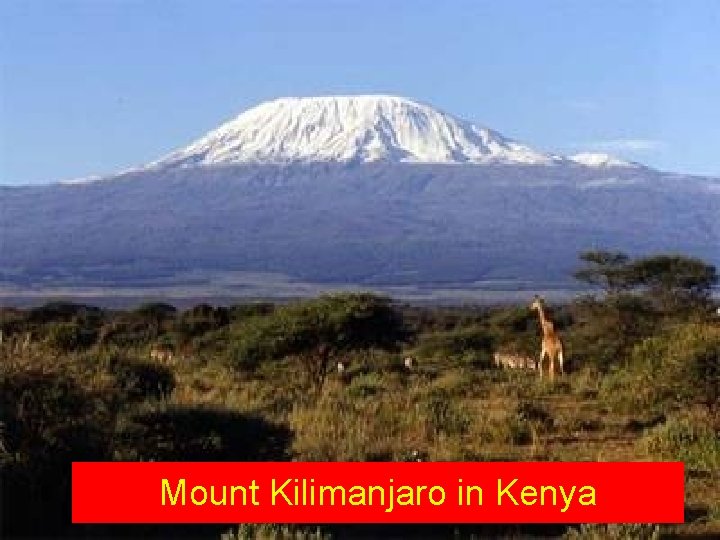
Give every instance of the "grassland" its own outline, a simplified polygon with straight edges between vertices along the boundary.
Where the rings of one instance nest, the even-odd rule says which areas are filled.
[[[584,300],[558,307],[554,315],[569,350],[569,373],[552,382],[529,370],[500,370],[491,366],[492,351],[503,349],[534,353],[538,345],[537,321],[525,306],[496,308],[422,308],[392,305],[366,298],[359,305],[349,296],[328,303],[321,299],[289,306],[243,305],[228,309],[203,306],[181,312],[160,304],[123,312],[107,312],[83,306],[55,304],[32,310],[3,310],[4,341],[0,349],[0,399],[3,533],[7,536],[130,536],[232,538],[272,537],[307,538],[510,537],[629,538],[720,537],[720,420],[716,392],[720,385],[720,323],[707,308],[661,315],[632,307],[632,318],[619,318],[617,306]],[[82,459],[153,460],[454,461],[538,460],[571,461],[683,460],[686,464],[686,524],[673,526],[524,526],[347,526],[129,527],[74,527],[69,525],[69,461]],[[173,359],[151,360],[148,348],[160,342],[174,351]],[[385,343],[378,335],[389,329],[387,316],[392,313],[398,339]],[[352,328],[358,339],[336,341],[341,329]],[[409,355],[417,359],[417,366],[407,370],[401,360]],[[350,362],[344,373],[334,371],[336,359]],[[331,344],[327,357],[317,352],[321,343]]]

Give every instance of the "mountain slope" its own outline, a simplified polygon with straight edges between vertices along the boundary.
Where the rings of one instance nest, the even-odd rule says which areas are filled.
[[[177,273],[219,271],[274,272],[309,281],[378,284],[429,284],[491,280],[568,282],[580,250],[598,247],[624,249],[636,254],[667,250],[690,253],[720,264],[720,181],[619,168],[610,178],[603,171],[584,167],[488,166],[453,167],[418,164],[369,164],[359,167],[336,164],[309,164],[296,166],[242,165],[186,168],[135,172],[103,182],[35,188],[3,188],[0,193],[4,206],[0,221],[3,233],[0,278],[12,283],[59,283],[64,280],[106,284],[159,283]]]

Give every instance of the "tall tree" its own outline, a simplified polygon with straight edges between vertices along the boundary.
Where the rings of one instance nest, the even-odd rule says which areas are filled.
[[[718,275],[715,267],[699,259],[675,254],[662,254],[654,256],[638,259],[629,264],[626,270],[626,278],[632,286],[650,294],[662,310],[669,311],[704,305],[709,299],[713,287],[718,281]]]
[[[628,289],[631,285],[627,280],[627,265],[629,258],[625,253],[617,251],[594,250],[581,253],[579,258],[586,263],[585,266],[574,273],[574,277],[579,280],[594,286],[600,287],[608,295],[615,294]]]
[[[262,361],[291,356],[299,358],[310,381],[317,388],[321,387],[334,359],[341,353],[352,350],[379,348],[393,349],[407,334],[401,315],[394,308],[389,299],[368,294],[331,294],[315,299],[284,306],[267,315],[262,315],[245,319],[233,328],[235,361],[241,366],[252,367]]]

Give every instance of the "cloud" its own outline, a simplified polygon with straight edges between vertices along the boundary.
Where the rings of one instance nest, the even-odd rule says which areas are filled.
[[[578,147],[589,148],[602,151],[615,152],[629,151],[636,152],[651,152],[661,150],[664,146],[663,141],[647,138],[619,138],[617,139],[603,140],[574,145]]]

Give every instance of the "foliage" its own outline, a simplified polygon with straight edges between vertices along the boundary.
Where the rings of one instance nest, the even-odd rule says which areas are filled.
[[[477,367],[488,367],[492,366],[491,353],[493,346],[493,339],[488,330],[480,327],[469,327],[423,334],[419,340],[416,353],[422,358],[435,359],[463,359],[471,358],[471,363]]]
[[[470,420],[462,409],[454,402],[441,395],[434,394],[429,396],[429,400],[424,405],[426,414],[428,418],[428,427],[431,431],[432,435],[436,437],[442,434],[449,436],[461,435],[467,432],[470,424]]]
[[[249,318],[233,328],[233,354],[238,365],[252,367],[265,360],[279,359],[291,355],[305,356],[311,366],[322,364],[320,368],[325,371],[331,358],[335,353],[356,349],[367,349],[371,347],[394,348],[406,335],[402,320],[387,299],[367,294],[342,294],[324,296],[318,299],[282,306],[269,315]]]
[[[199,304],[181,314],[173,321],[169,332],[174,337],[172,341],[180,345],[187,345],[193,340],[211,332],[216,331],[227,326],[230,321],[230,311],[222,307],[215,307],[205,304]]]
[[[133,413],[123,420],[116,436],[116,459],[129,460],[173,461],[279,461],[288,459],[287,446],[292,434],[286,427],[273,424],[257,417],[209,407],[160,406]]]
[[[101,360],[107,372],[115,378],[116,386],[126,402],[140,400],[166,398],[171,394],[175,386],[175,379],[171,370],[167,367],[118,355],[112,355]]]
[[[716,408],[720,394],[720,328],[713,324],[687,323],[672,327],[659,335],[647,338],[633,348],[626,369],[616,369],[604,382],[601,391],[611,402],[617,403],[629,409],[661,406],[666,408],[697,404]],[[621,392],[620,388],[629,386],[635,389],[633,393]]]
[[[32,324],[43,324],[51,322],[70,322],[74,321],[82,323],[97,322],[101,319],[103,315],[102,310],[96,307],[68,302],[58,301],[56,302],[49,302],[39,307],[31,309],[27,315],[27,320]]]
[[[585,266],[574,273],[574,277],[579,280],[594,286],[597,286],[609,294],[617,293],[630,286],[625,276],[626,265],[629,259],[627,255],[621,252],[615,252],[600,250],[587,251],[580,254],[580,259],[586,263]]]
[[[89,392],[68,376],[43,370],[33,369],[15,372],[4,370],[0,375],[0,427],[5,427],[0,452],[0,489],[1,513],[3,517],[2,531],[10,536],[21,533],[33,536],[53,536],[67,527],[70,502],[70,461],[109,459],[109,434],[114,414],[112,404],[103,393]]]
[[[573,351],[572,362],[578,365],[591,366],[605,373],[614,366],[622,364],[632,348],[643,339],[652,336],[657,329],[660,320],[647,299],[626,293],[620,293],[600,300],[590,297],[583,298],[575,303],[573,307],[574,324],[567,336],[568,348]]]
[[[46,340],[49,346],[55,350],[65,352],[76,351],[88,347],[94,343],[97,335],[97,331],[85,328],[76,322],[57,322],[48,325]]]
[[[271,314],[275,309],[275,305],[267,302],[255,302],[251,303],[235,304],[228,309],[228,314],[231,322],[238,322],[249,317]]]
[[[678,255],[659,255],[634,261],[627,269],[628,281],[632,284],[640,287],[657,296],[666,310],[678,309],[707,300],[712,287],[717,283],[718,277],[715,267],[695,258],[686,257]]]
[[[651,429],[639,442],[639,447],[654,459],[663,460],[683,461],[689,470],[711,472],[720,470],[720,426],[715,418],[704,412],[698,411],[693,413],[686,412],[675,415],[665,423]]]
[[[147,323],[130,314],[123,314],[117,316],[103,325],[99,332],[97,341],[99,345],[106,346],[112,346],[128,348],[147,343],[156,338],[158,334],[158,329],[153,325]]]
[[[643,294],[654,301],[656,308],[665,313],[706,305],[712,288],[718,281],[718,275],[715,267],[699,259],[675,254],[661,254],[630,260],[628,256],[619,252],[597,251],[583,252],[580,257],[586,264],[573,275],[582,282],[601,287],[608,296],[630,291]]]
[[[160,302],[151,302],[143,304],[129,314],[130,320],[138,321],[149,327],[153,335],[159,335],[164,329],[175,317],[177,313],[177,309],[173,306],[169,304]]]

